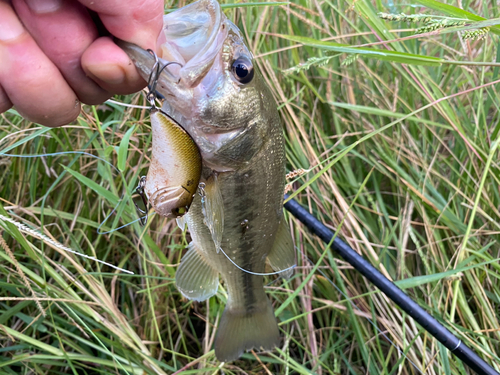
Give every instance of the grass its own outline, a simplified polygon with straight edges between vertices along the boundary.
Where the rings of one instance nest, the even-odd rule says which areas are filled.
[[[339,228],[339,234],[383,273],[399,284],[421,305],[500,371],[500,174],[498,140],[500,125],[498,26],[499,10],[495,2],[462,1],[463,10],[431,0],[420,0],[421,7],[400,6],[378,1],[297,0],[287,6],[227,8],[226,13],[241,28],[278,103],[285,128],[289,172],[302,168],[308,172],[293,179],[290,193],[330,228]],[[97,230],[116,204],[118,209],[98,230],[104,232],[137,219],[130,196],[140,176],[146,174],[151,140],[147,110],[108,104],[86,108],[76,123],[53,130],[29,123],[12,111],[0,116],[1,151],[26,156],[83,150],[110,162],[115,168],[89,155],[68,154],[30,158],[0,157],[0,214],[44,234],[39,236],[1,218],[0,263],[0,373],[11,374],[311,374],[467,374],[472,373],[437,342],[294,219],[289,218],[298,253],[298,268],[290,283],[270,276],[267,292],[274,305],[283,335],[282,346],[269,354],[248,353],[234,363],[222,364],[216,360],[212,348],[216,327],[227,297],[223,287],[209,302],[197,303],[182,298],[174,286],[174,275],[188,240],[173,221],[153,216],[145,229],[136,223],[109,234],[99,234]],[[424,24],[381,20],[377,12],[433,15],[472,21],[413,35]],[[62,250],[62,246],[134,272],[130,275]],[[146,105],[143,94],[114,98],[133,105]],[[485,39],[463,39],[464,34],[487,26]]]

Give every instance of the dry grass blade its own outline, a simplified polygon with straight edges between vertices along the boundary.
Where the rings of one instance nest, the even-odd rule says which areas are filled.
[[[12,261],[16,269],[18,275],[26,287],[30,291],[32,298],[35,302],[41,314],[45,317],[46,315],[45,311],[41,305],[39,299],[36,295],[31,286],[27,278],[7,243],[5,241],[3,237],[0,232],[0,246],[7,254]]]
[[[500,134],[500,73],[498,65],[496,23],[500,13],[497,3],[466,2],[468,14],[449,1],[422,0],[427,9],[389,2],[299,0],[287,5],[228,8],[225,12],[243,32],[256,57],[255,62],[276,99],[285,130],[290,192],[330,229],[340,228],[338,234],[389,278],[400,281],[411,296],[500,371],[500,183],[499,150],[495,146]],[[209,302],[197,303],[184,299],[174,286],[175,272],[190,237],[171,221],[153,216],[143,228],[136,223],[100,236],[96,231],[124,192],[133,191],[139,177],[147,172],[151,143],[145,97],[140,94],[118,97],[98,107],[85,106],[76,124],[52,130],[29,123],[12,110],[0,116],[1,150],[18,155],[46,154],[43,158],[13,158],[0,154],[0,287],[0,372],[8,374],[189,374],[402,374],[472,374],[467,368],[332,252],[297,221],[288,220],[300,257],[294,278],[288,281],[269,276],[266,291],[275,308],[283,340],[281,347],[270,353],[251,352],[232,363],[218,363],[212,350],[217,326],[228,296],[223,285]],[[326,41],[378,50],[392,56],[431,57],[440,61],[470,61],[472,65],[411,65],[311,47]],[[443,27],[425,34],[413,35],[419,24],[399,24],[378,18],[377,13],[405,14],[408,19],[470,18],[493,25]],[[105,232],[137,219],[133,204],[125,198],[103,226]],[[120,160],[120,171],[86,154],[47,155],[54,152],[88,152],[117,166]],[[279,36],[311,38],[301,46]],[[134,272],[134,276],[117,271],[109,265]],[[66,249],[86,255],[86,259],[67,253]],[[168,9],[186,4],[168,3]]]

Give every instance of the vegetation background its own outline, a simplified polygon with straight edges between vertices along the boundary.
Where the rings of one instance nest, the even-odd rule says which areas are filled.
[[[400,280],[400,287],[500,371],[500,175],[498,135],[500,129],[499,68],[499,10],[496,1],[449,1],[449,6],[432,0],[399,3],[377,0],[295,0],[271,6],[225,5],[227,15],[243,30],[260,70],[273,90],[283,120],[287,143],[288,171],[296,171],[290,192],[315,215],[391,279]],[[214,334],[227,297],[223,287],[206,304],[184,300],[174,286],[175,271],[188,240],[173,221],[153,216],[144,229],[137,223],[105,235],[97,230],[116,204],[119,208],[100,228],[107,231],[137,219],[131,196],[140,176],[147,173],[151,140],[147,110],[115,104],[146,105],[144,94],[139,93],[94,107],[86,106],[76,123],[53,130],[26,121],[12,110],[0,117],[0,309],[0,373],[5,374],[426,374],[470,374],[465,366],[293,218],[288,218],[297,248],[298,267],[291,282],[269,276],[266,292],[274,305],[283,335],[282,345],[271,353],[248,353],[235,363],[218,363],[212,349]],[[131,275],[68,252],[63,246],[135,272]],[[379,18],[377,12],[400,14],[391,21]],[[84,151],[108,161],[113,167],[98,159],[74,151]],[[186,3],[167,3],[168,10]],[[71,152],[53,157],[41,154]]]

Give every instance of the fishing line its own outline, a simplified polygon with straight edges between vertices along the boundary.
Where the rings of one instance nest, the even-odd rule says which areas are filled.
[[[104,103],[109,103],[121,106],[123,107],[141,109],[150,109],[150,106],[136,105],[123,103],[123,102],[114,101],[114,100],[109,99]]]
[[[73,250],[72,249],[52,240],[48,237],[24,225],[2,215],[0,215],[0,218],[5,221],[9,221],[23,231],[49,243],[63,250],[90,260],[94,260],[110,267],[126,273],[133,274],[133,272],[126,270],[109,263]],[[0,156],[23,158],[34,158],[48,156],[54,156],[70,154],[86,155],[97,159],[107,164],[119,173],[120,171],[111,163],[100,157],[84,151],[64,151],[66,152],[47,153],[34,155],[8,154],[0,151]],[[108,216],[101,222],[96,231],[99,235],[108,234],[126,227],[145,218],[141,217],[117,228],[112,229],[108,231],[102,232],[101,229],[106,222],[116,211],[118,207],[125,197],[126,193],[124,192],[118,202]]]
[[[119,169],[114,165],[108,161],[100,157],[87,152],[81,151],[65,151],[63,152],[21,155],[19,154],[9,154],[0,152],[0,156],[14,157],[21,158],[34,158],[48,156],[53,156],[69,154],[75,154],[84,155],[95,158],[105,163],[111,167],[117,172],[120,173]],[[123,193],[118,202],[108,216],[101,222],[96,231],[99,235],[108,234],[116,231],[126,227],[138,221],[143,220],[146,216],[141,217],[119,227],[104,232],[100,230],[106,222],[116,211],[121,202],[122,202],[127,194]],[[151,217],[154,213],[150,215]]]
[[[133,224],[139,221],[146,219],[155,215],[155,212],[151,213],[146,216],[140,217],[128,223],[116,228],[112,229],[109,231],[104,232],[100,231],[100,229],[107,219],[115,212],[117,207],[118,207],[119,203],[118,203],[113,210],[105,219],[99,226],[97,229],[97,233],[101,235],[106,234],[108,234],[117,231]]]
[[[296,267],[297,265],[295,264],[283,270],[267,273],[258,273],[247,270],[241,267],[230,258],[220,246],[218,250],[222,251],[222,252],[230,262],[240,270],[249,274],[255,275],[258,276],[267,276],[279,274],[290,270]]]
[[[296,267],[296,264],[283,270],[267,273],[258,273],[247,270],[243,268],[230,258],[222,248],[220,245],[221,237],[214,235],[215,230],[213,225],[209,220],[207,212],[208,208],[207,207],[205,186],[206,186],[204,182],[200,182],[198,188],[198,194],[200,195],[201,199],[202,214],[205,217],[204,222],[211,234],[213,242],[215,246],[217,254],[220,250],[224,255],[235,267],[244,272],[250,274],[258,276],[266,276],[275,275],[292,269]],[[222,219],[222,226],[224,225]],[[180,225],[178,220],[179,227]],[[213,180],[216,182],[217,180]]]
[[[51,153],[37,154],[26,154],[22,155],[18,154],[9,154],[2,152],[0,152],[0,156],[16,157],[21,158],[33,158],[47,156],[54,156],[66,154],[80,154],[90,156],[100,160],[109,165],[117,171],[119,172],[119,170],[112,164],[106,160],[102,158],[92,154],[82,151],[66,151],[62,152]]]
[[[76,251],[69,248],[54,240],[42,233],[14,220],[13,219],[0,214],[0,219],[4,221],[8,222],[14,225],[23,232],[31,235],[60,249],[87,259],[97,261],[95,262],[101,263],[110,267],[129,274],[134,274],[133,272],[116,266],[112,264]]]

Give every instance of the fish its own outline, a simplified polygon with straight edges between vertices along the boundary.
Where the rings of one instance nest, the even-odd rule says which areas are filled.
[[[154,108],[151,112],[152,145],[151,161],[146,179],[144,191],[153,209],[162,216],[170,218],[179,218],[187,213],[198,188],[202,169],[202,159],[198,148],[187,132],[172,118],[160,110]]]
[[[156,89],[164,99],[162,110],[184,128],[199,148],[202,161],[202,169],[199,187],[187,214],[182,217],[182,224],[186,223],[192,239],[176,273],[176,286],[183,296],[194,301],[204,301],[217,293],[220,277],[227,291],[227,302],[218,326],[214,346],[217,359],[224,362],[233,361],[250,349],[271,350],[280,344],[280,333],[271,303],[264,290],[264,276],[267,262],[276,273],[286,278],[292,277],[296,256],[291,234],[283,213],[286,161],[283,130],[276,103],[249,50],[239,29],[225,16],[217,0],[199,0],[164,16],[164,26],[158,40],[158,61],[164,65],[168,62],[175,62],[164,69],[158,78]],[[147,80],[155,62],[151,54],[134,45],[119,43],[135,64],[143,78]]]

